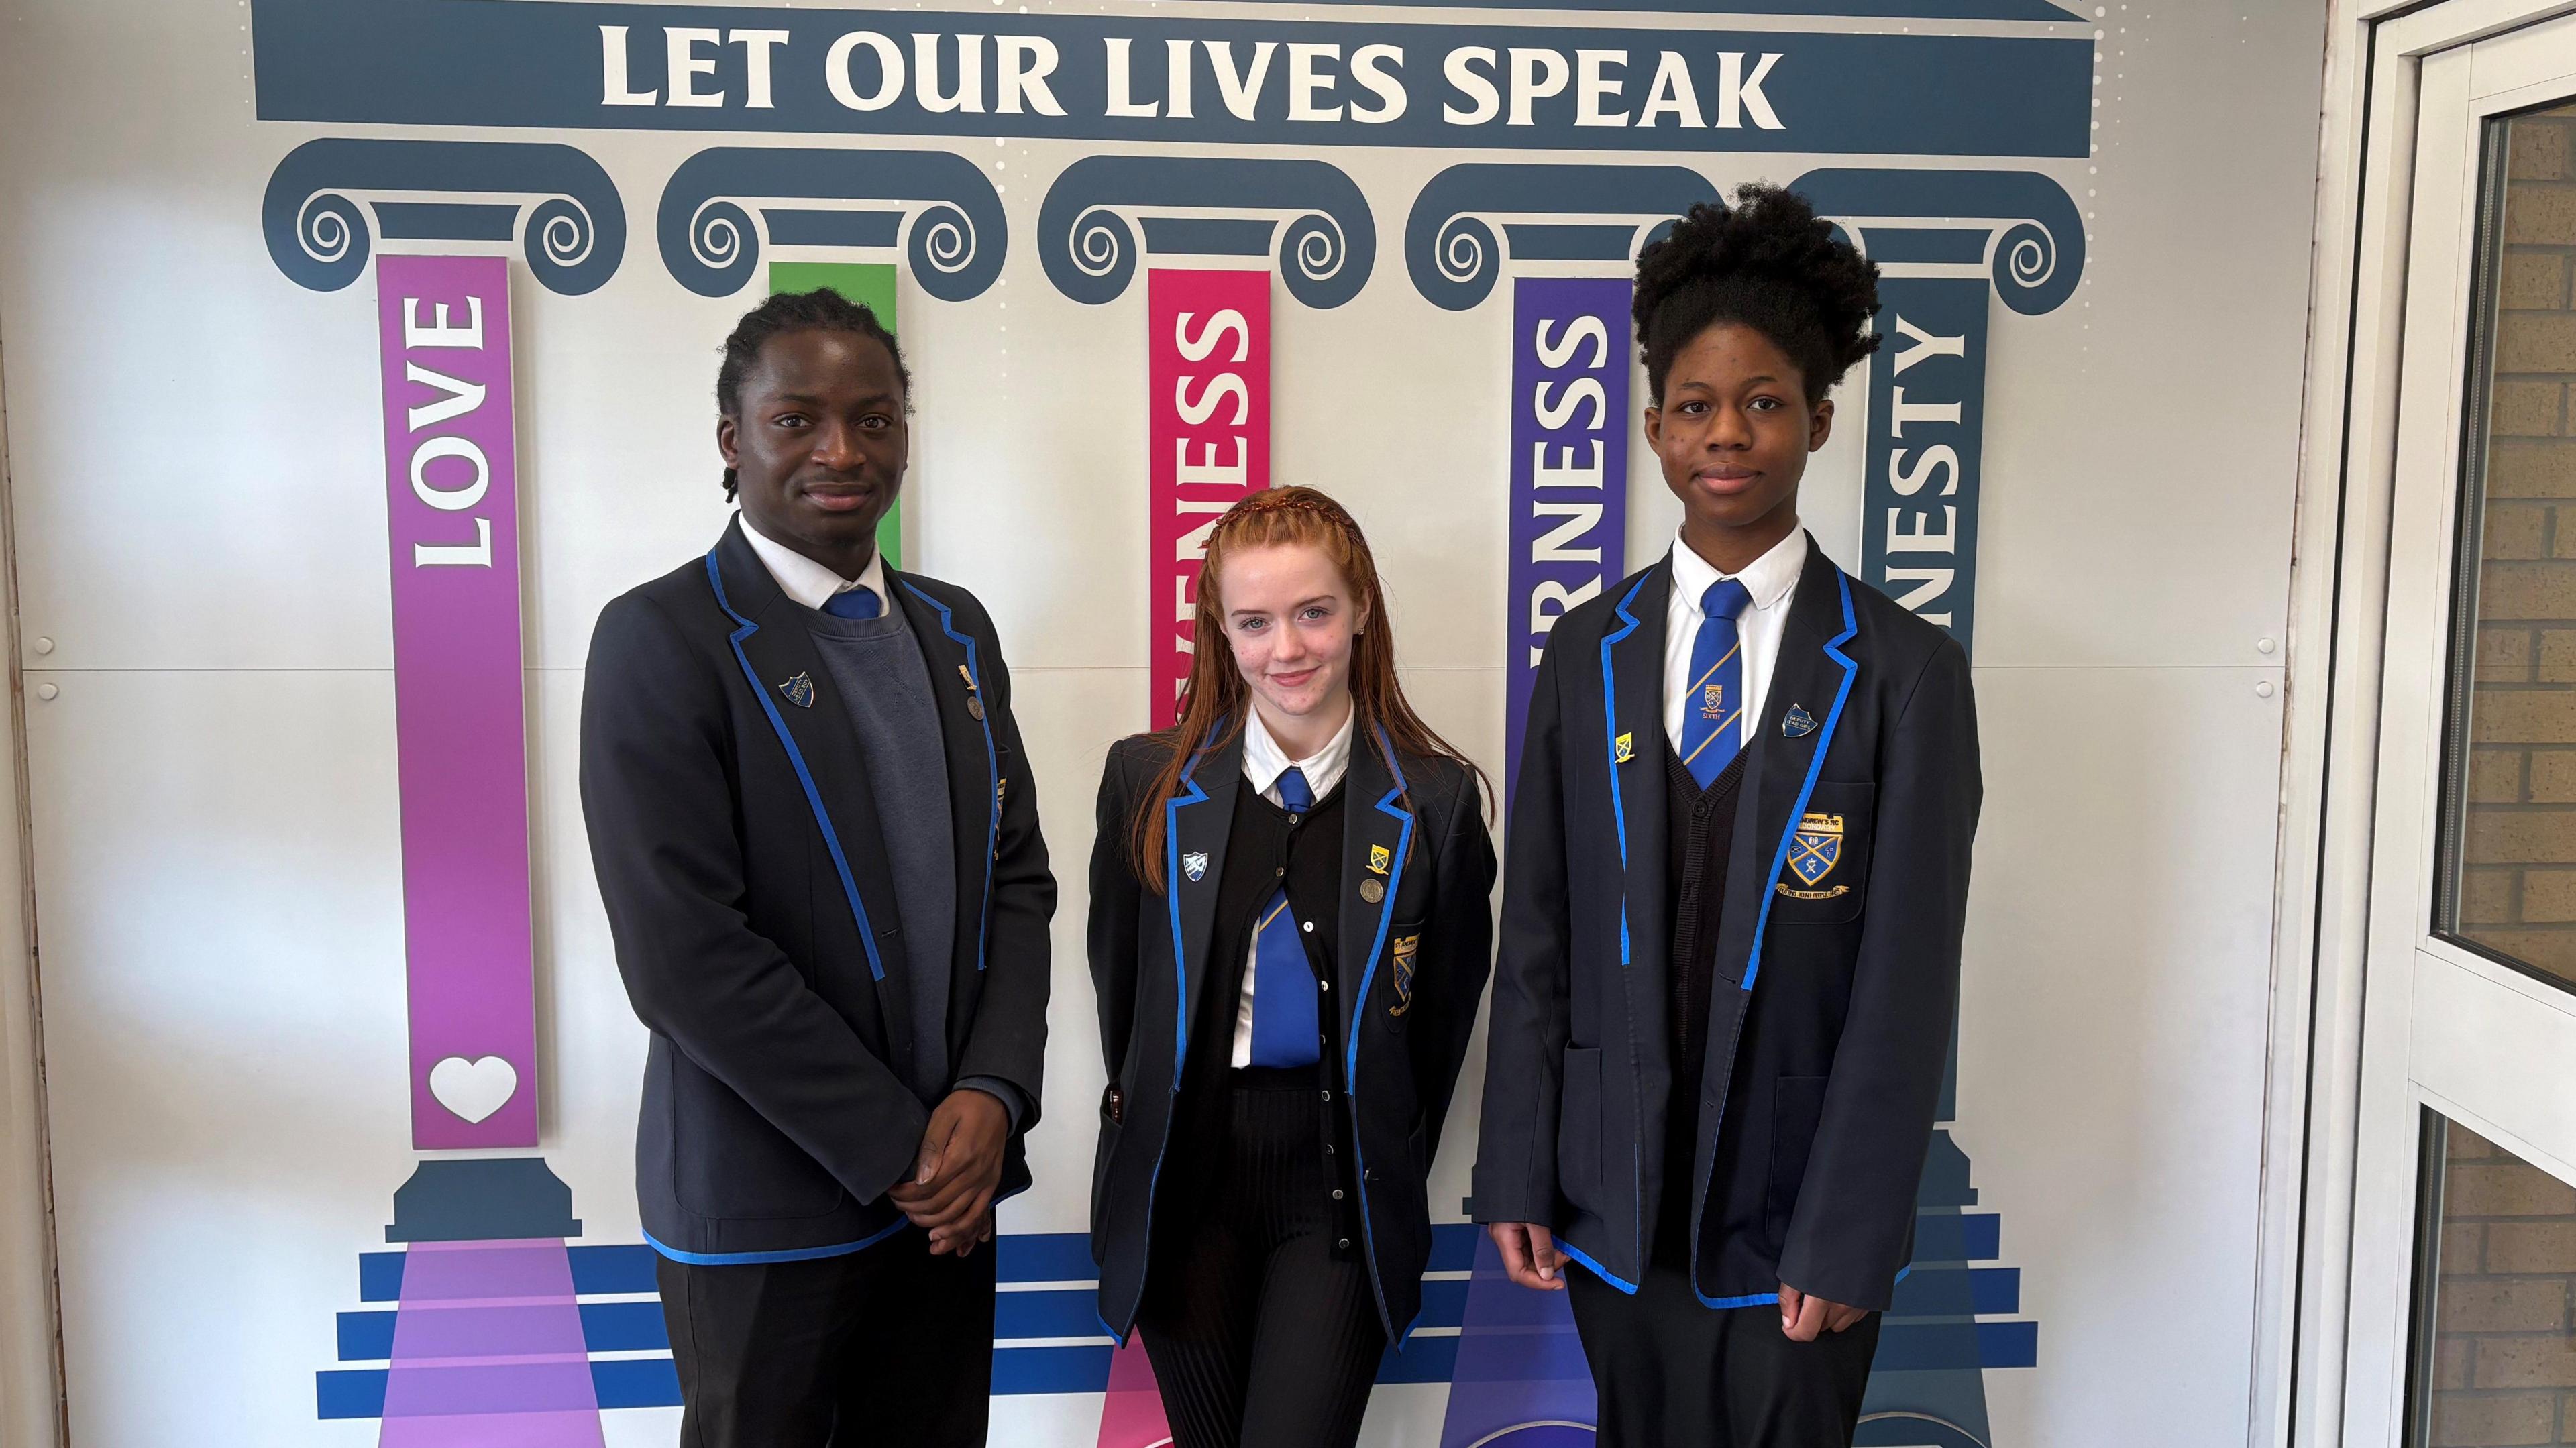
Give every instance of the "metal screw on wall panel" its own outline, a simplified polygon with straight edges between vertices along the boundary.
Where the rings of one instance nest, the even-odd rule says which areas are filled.
[[[2258,697],[2267,699],[2273,697],[2276,688],[2269,680],[2256,683],[2255,692]]]
[[[40,655],[49,655],[55,650],[55,642],[49,637],[39,637],[34,642],[34,651]]]
[[[38,686],[36,692],[40,699],[49,701],[55,699],[59,693],[58,685],[48,682]]]
[[[2274,638],[2266,636],[2257,639],[2255,646],[2258,652],[2267,655],[2271,654],[2275,651],[2276,645]]]

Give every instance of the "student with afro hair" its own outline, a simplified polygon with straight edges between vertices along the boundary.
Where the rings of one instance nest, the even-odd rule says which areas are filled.
[[[1640,256],[1634,308],[1650,390],[1643,431],[1684,514],[1670,554],[1562,617],[1549,637],[1531,701],[1508,849],[1473,1208],[1521,1286],[1567,1291],[1599,1392],[1602,1444],[1797,1448],[1850,1443],[1884,1311],[1911,1255],[1915,1203],[1950,1038],[1980,776],[1968,663],[1955,641],[1841,570],[1799,525],[1798,489],[1807,459],[1830,435],[1835,384],[1875,347],[1876,269],[1796,195],[1757,184],[1726,205],[1701,204]]]

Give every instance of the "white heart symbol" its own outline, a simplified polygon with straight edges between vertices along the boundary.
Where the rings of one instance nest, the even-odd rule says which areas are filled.
[[[493,1055],[472,1060],[459,1056],[440,1059],[428,1074],[431,1094],[441,1105],[468,1123],[479,1123],[494,1114],[514,1096],[519,1081],[514,1066],[505,1058]]]

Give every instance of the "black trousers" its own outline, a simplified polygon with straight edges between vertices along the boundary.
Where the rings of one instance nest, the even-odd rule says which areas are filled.
[[[986,1441],[992,1373],[996,1252],[989,1242],[965,1257],[929,1255],[927,1234],[909,1228],[858,1253],[805,1261],[699,1266],[658,1259],[658,1280],[684,1402],[680,1448],[980,1448]]]
[[[1230,1140],[1222,1162],[1213,1164],[1202,1209],[1187,1221],[1157,1220],[1153,1262],[1138,1324],[1178,1448],[1347,1448],[1356,1442],[1385,1343],[1363,1257],[1343,1244],[1352,1228],[1337,1226],[1314,1081],[1292,1072],[1238,1071],[1232,1089]]]
[[[1623,1294],[1577,1264],[1567,1271],[1571,1306],[1599,1395],[1599,1448],[1849,1448],[1881,1328],[1880,1314],[1872,1313],[1842,1333],[1825,1333],[1812,1343],[1794,1343],[1782,1333],[1776,1305],[1711,1310],[1699,1303],[1689,1284],[1686,1269],[1659,1251],[1634,1296]]]

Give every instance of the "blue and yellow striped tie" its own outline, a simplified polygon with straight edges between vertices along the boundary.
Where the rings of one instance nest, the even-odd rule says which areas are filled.
[[[1750,604],[1749,590],[1737,579],[1722,579],[1705,590],[1700,603],[1703,620],[1694,641],[1680,743],[1682,761],[1703,790],[1710,785],[1740,751],[1745,700],[1743,660],[1737,617]]]
[[[1255,927],[1254,1002],[1249,1063],[1257,1067],[1294,1067],[1314,1064],[1321,1058],[1319,987],[1301,937],[1305,924],[1295,918],[1283,886],[1266,903]],[[1312,809],[1311,787],[1300,769],[1291,766],[1275,781],[1281,804],[1294,822]]]

